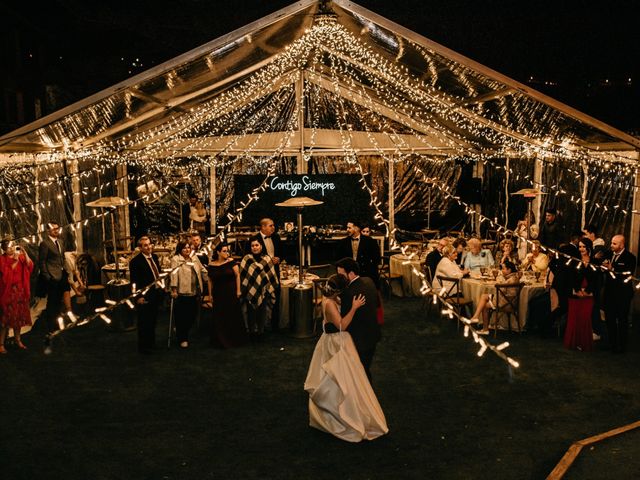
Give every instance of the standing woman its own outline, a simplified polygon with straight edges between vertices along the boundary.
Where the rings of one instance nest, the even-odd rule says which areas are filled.
[[[279,282],[276,273],[275,266],[271,257],[262,253],[262,245],[258,239],[254,238],[250,244],[251,252],[241,259],[240,269],[242,308],[245,324],[250,335],[259,339],[263,335],[265,324],[270,321],[273,306],[275,302],[275,288]]]
[[[21,342],[21,327],[32,325],[29,308],[30,294],[30,276],[34,266],[26,251],[22,249],[13,242],[8,240],[3,240],[0,244],[3,253],[0,257],[0,354],[7,354],[4,344],[9,327],[13,329],[16,344],[21,349],[28,348]]]
[[[202,274],[205,270],[197,256],[191,257],[191,246],[183,240],[177,243],[175,255],[171,260],[171,295],[174,306],[173,310],[176,328],[176,339],[181,348],[188,348],[188,335],[197,313],[197,305],[203,290]]]
[[[537,239],[539,235],[539,229],[535,222],[535,217],[532,212],[526,212],[524,218],[518,222],[515,232],[517,236],[517,249],[520,262],[524,261],[527,254],[527,240]]]
[[[209,296],[211,300],[213,309],[210,341],[212,346],[227,348],[231,348],[243,345],[247,342],[247,333],[243,323],[240,301],[241,294],[240,277],[240,271],[236,262],[231,258],[228,245],[220,242],[215,249],[212,260],[207,267],[209,282]]]
[[[580,239],[578,246],[581,258],[581,264],[573,270],[572,293],[569,297],[568,304],[567,325],[563,341],[565,348],[586,351],[591,351],[593,347],[592,314],[594,303],[594,293],[598,292],[600,281],[599,271],[591,265],[591,255],[593,248],[593,244],[590,239],[584,237]]]

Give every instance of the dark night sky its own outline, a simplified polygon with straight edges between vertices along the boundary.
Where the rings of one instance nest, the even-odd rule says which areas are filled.
[[[468,57],[524,83],[530,79],[555,81],[558,85],[550,88],[536,82],[531,86],[619,128],[640,130],[637,114],[640,109],[640,35],[633,1],[610,1],[594,9],[587,1],[567,0],[518,2],[506,0],[465,1],[455,0],[436,2],[425,0],[359,0],[359,4]],[[46,46],[40,53],[47,77],[62,87],[68,101],[77,100],[137,73],[220,36],[292,3],[288,0],[241,0],[227,1],[201,0],[135,0],[102,2],[75,0],[50,0],[39,10],[23,0],[1,0],[16,17],[24,19],[25,28],[38,32]],[[131,67],[137,57],[143,66]]]

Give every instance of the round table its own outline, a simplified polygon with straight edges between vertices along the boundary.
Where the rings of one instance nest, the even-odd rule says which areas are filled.
[[[495,295],[495,280],[487,278],[473,278],[469,277],[462,280],[461,285],[464,298],[474,302],[474,312],[477,305],[477,301],[482,293],[491,293]],[[520,294],[519,303],[519,317],[518,321],[519,325],[511,325],[511,331],[523,331],[526,325],[528,305],[530,299],[544,292],[545,288],[543,283],[533,283],[529,284],[524,284]],[[503,317],[501,319],[500,329],[510,329]]]
[[[390,274],[398,274],[402,276],[402,292],[396,285],[392,285],[392,293],[397,296],[421,296],[422,278],[413,272],[414,267],[417,271],[422,271],[422,264],[424,260],[417,256],[411,258],[401,254],[395,254],[390,257],[389,264],[389,270]]]

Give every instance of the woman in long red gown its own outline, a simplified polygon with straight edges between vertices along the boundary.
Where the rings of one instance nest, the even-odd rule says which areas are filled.
[[[21,349],[27,349],[21,340],[21,328],[32,324],[29,307],[30,297],[30,276],[34,266],[32,261],[24,250],[13,242],[8,240],[3,240],[0,244],[3,253],[0,257],[0,354],[7,354],[4,344],[9,328],[13,329],[16,344]]]
[[[240,284],[239,269],[237,263],[231,259],[229,248],[226,244],[221,243],[215,248],[214,258],[207,267],[209,279],[210,296],[212,301],[212,308],[211,345],[220,348],[230,348],[247,344],[248,338],[242,316],[240,301]]]
[[[590,263],[590,257],[593,247],[591,240],[587,238],[582,238],[579,243],[579,250],[581,257],[581,265],[573,273],[573,292],[568,301],[567,325],[563,341],[565,348],[570,349],[577,349],[583,351],[589,351],[593,350],[592,313],[594,302],[594,295],[598,294],[600,279],[598,270],[593,268]]]

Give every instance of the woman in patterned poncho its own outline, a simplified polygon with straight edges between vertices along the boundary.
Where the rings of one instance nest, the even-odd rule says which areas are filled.
[[[262,244],[256,239],[252,239],[250,244],[251,253],[244,256],[240,264],[240,273],[242,301],[242,309],[246,328],[252,338],[260,338],[264,333],[265,324],[270,322],[273,306],[275,302],[275,288],[279,281],[272,258],[262,252]]]

